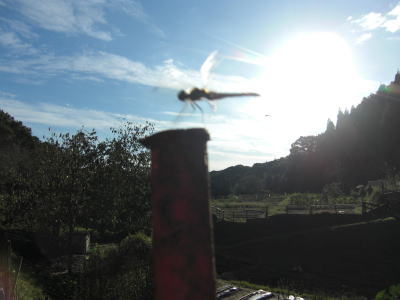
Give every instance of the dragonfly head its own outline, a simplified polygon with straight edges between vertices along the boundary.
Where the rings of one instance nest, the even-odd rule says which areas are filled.
[[[178,93],[178,99],[181,101],[185,101],[189,96],[189,95],[186,91],[182,90]]]

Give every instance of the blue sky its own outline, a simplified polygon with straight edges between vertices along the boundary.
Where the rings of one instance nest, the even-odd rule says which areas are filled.
[[[48,126],[57,131],[74,131],[84,126],[89,129],[94,128],[105,138],[109,127],[118,126],[124,119],[136,122],[152,121],[158,131],[173,128],[207,127],[213,140],[208,143],[210,170],[217,170],[237,164],[250,165],[275,159],[288,154],[291,144],[299,137],[324,131],[328,117],[335,122],[338,109],[345,109],[357,104],[366,96],[375,91],[380,83],[390,83],[400,65],[400,1],[274,1],[260,0],[242,1],[234,0],[204,1],[74,0],[0,0],[0,107],[31,128],[38,137],[48,134]],[[257,98],[236,98],[220,100],[216,112],[206,103],[201,104],[205,115],[188,107],[182,111],[184,104],[178,101],[176,96],[178,89],[204,86],[199,71],[203,61],[217,49],[217,63],[210,74],[207,84],[208,88],[225,92],[255,91],[262,95]]]

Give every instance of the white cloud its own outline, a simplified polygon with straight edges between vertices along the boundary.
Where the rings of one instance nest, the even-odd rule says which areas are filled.
[[[34,75],[35,79],[42,78],[46,78],[61,75],[67,75],[85,77],[92,80],[100,80],[109,79],[134,83],[150,86],[175,89],[189,88],[201,84],[201,78],[199,72],[194,70],[189,69],[177,64],[172,60],[166,60],[162,64],[152,67],[147,66],[140,62],[134,61],[122,56],[104,52],[91,52],[72,56],[65,56],[43,55],[33,58],[9,60],[4,59],[0,61],[0,71],[18,74]],[[227,76],[214,74],[210,87],[218,90],[239,91],[251,85],[251,80],[237,76]]]
[[[0,46],[7,48],[12,51],[8,54],[12,56],[19,55],[36,55],[41,52],[32,45],[30,40],[35,39],[39,36],[31,30],[29,26],[28,26],[23,22],[2,17],[0,17]]]
[[[1,109],[9,113],[18,120],[25,122],[40,124],[48,126],[75,128],[79,128],[83,126],[88,128],[105,129],[118,126],[125,120],[142,123],[142,122],[149,121],[163,126],[162,122],[157,121],[146,118],[146,119],[134,115],[124,114],[117,114],[91,109],[82,109],[58,105],[47,103],[29,104],[15,99],[15,96],[2,91],[0,94],[0,109]]]
[[[182,113],[176,112],[166,111],[161,113],[165,115],[170,115],[176,117],[198,117],[200,116],[201,118],[201,113],[192,113],[180,112]]]
[[[396,5],[388,14],[389,15],[398,17],[399,15],[400,17],[400,4]]]
[[[383,25],[384,28],[386,28],[386,30],[393,33],[398,31],[400,28],[400,4],[399,4],[389,12],[387,16],[394,17],[391,19],[388,17],[388,19]]]
[[[381,13],[377,13],[371,12],[358,19],[352,20],[352,23],[356,23],[364,29],[369,30],[373,30],[380,27],[385,22],[385,18]]]
[[[15,0],[14,4],[21,14],[37,25],[48,30],[73,34],[83,33],[92,37],[105,40],[111,40],[111,36],[110,33],[96,28],[97,24],[105,24],[106,22],[103,9],[98,5],[100,1],[76,1],[54,0],[43,0],[39,1],[21,0]]]
[[[31,39],[38,38],[38,34],[34,33],[30,27],[25,23],[21,21],[17,20],[9,19],[2,17],[0,17],[0,21],[1,21],[8,27],[10,31],[17,33],[22,36],[28,39]]]
[[[264,162],[287,155],[289,152],[290,145],[297,137],[285,135],[287,134],[278,128],[279,120],[276,123],[272,124],[267,120],[260,118],[256,115],[231,116],[229,117],[225,114],[219,114],[216,112],[202,115],[197,114],[182,114],[180,120],[172,127],[179,128],[205,127],[209,131],[211,140],[208,143],[210,162],[210,170],[217,170],[238,164],[251,165],[255,163]],[[281,140],[277,139],[275,135],[283,135]],[[167,112],[163,114],[174,115],[176,113]],[[185,122],[186,117],[192,122]],[[198,122],[193,122],[193,120],[198,120]]]
[[[392,10],[385,14],[377,12],[371,12],[359,18],[355,19],[347,19],[352,23],[356,24],[361,27],[361,29],[370,31],[382,28],[389,32],[393,33],[400,30],[400,2]]]
[[[368,40],[372,37],[372,34],[370,33],[365,33],[361,35],[360,35],[356,41],[356,44],[361,44]]]
[[[16,96],[15,94],[3,91],[0,90],[0,97],[3,98],[10,98],[8,99],[12,98],[15,98]]]
[[[146,24],[153,33],[165,39],[165,34],[159,27],[154,24],[150,18],[144,11],[143,7],[139,1],[131,0],[112,0],[107,4],[111,7],[117,10],[120,10],[132,17],[138,21]]]
[[[82,34],[95,38],[107,41],[112,40],[112,33],[107,29],[106,8],[124,12],[138,21],[147,25],[151,31],[161,36],[164,35],[163,31],[155,25],[144,11],[140,3],[134,0],[87,0],[83,1],[71,0],[42,0],[38,1],[26,0],[9,0],[10,5],[36,25],[42,28],[49,30],[73,35]]]
[[[14,32],[8,32],[1,29],[0,30],[0,45],[4,47],[9,48],[15,52],[18,52],[18,54],[27,55],[34,55],[39,53],[40,52],[31,45],[31,44],[23,42]]]

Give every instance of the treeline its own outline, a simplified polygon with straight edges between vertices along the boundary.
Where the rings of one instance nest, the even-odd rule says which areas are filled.
[[[211,184],[213,197],[220,197],[232,194],[253,194],[259,192],[321,192],[325,185],[335,182],[340,183],[346,191],[359,184],[365,184],[369,180],[377,179],[398,173],[400,165],[400,74],[398,73],[394,82],[388,86],[382,85],[377,92],[364,99],[357,107],[352,107],[350,111],[339,111],[336,124],[328,119],[326,131],[316,136],[302,136],[291,145],[290,154],[283,158],[269,162],[255,164],[251,167],[237,166],[231,167],[224,170],[211,172]]]
[[[0,224],[3,229],[11,228],[32,231],[46,231],[56,236],[65,233],[70,233],[78,228],[91,229],[103,237],[108,234],[114,234],[124,237],[128,234],[141,230],[145,230],[149,227],[150,207],[149,197],[150,193],[149,181],[150,159],[149,152],[140,144],[139,140],[152,132],[154,127],[150,124],[138,125],[127,123],[119,128],[111,129],[112,137],[101,141],[95,131],[79,130],[73,134],[52,134],[42,142],[31,135],[31,131],[20,122],[16,121],[8,114],[0,110]]]

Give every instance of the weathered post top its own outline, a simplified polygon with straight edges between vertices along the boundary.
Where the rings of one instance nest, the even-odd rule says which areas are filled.
[[[197,299],[202,300],[215,299],[215,278],[209,200],[208,164],[206,146],[209,136],[206,130],[199,128],[180,130],[171,130],[158,133],[143,140],[142,144],[151,149],[152,162],[151,173],[152,195],[153,245],[155,275],[155,299],[159,300],[164,299]]]
[[[207,141],[210,139],[208,133],[205,129],[201,128],[193,128],[191,129],[186,129],[168,130],[159,132],[153,135],[146,138],[141,141],[143,145],[150,149],[156,148],[160,146],[163,147],[169,145],[173,147],[176,147],[172,141],[184,144],[193,143],[199,143],[205,146]]]

